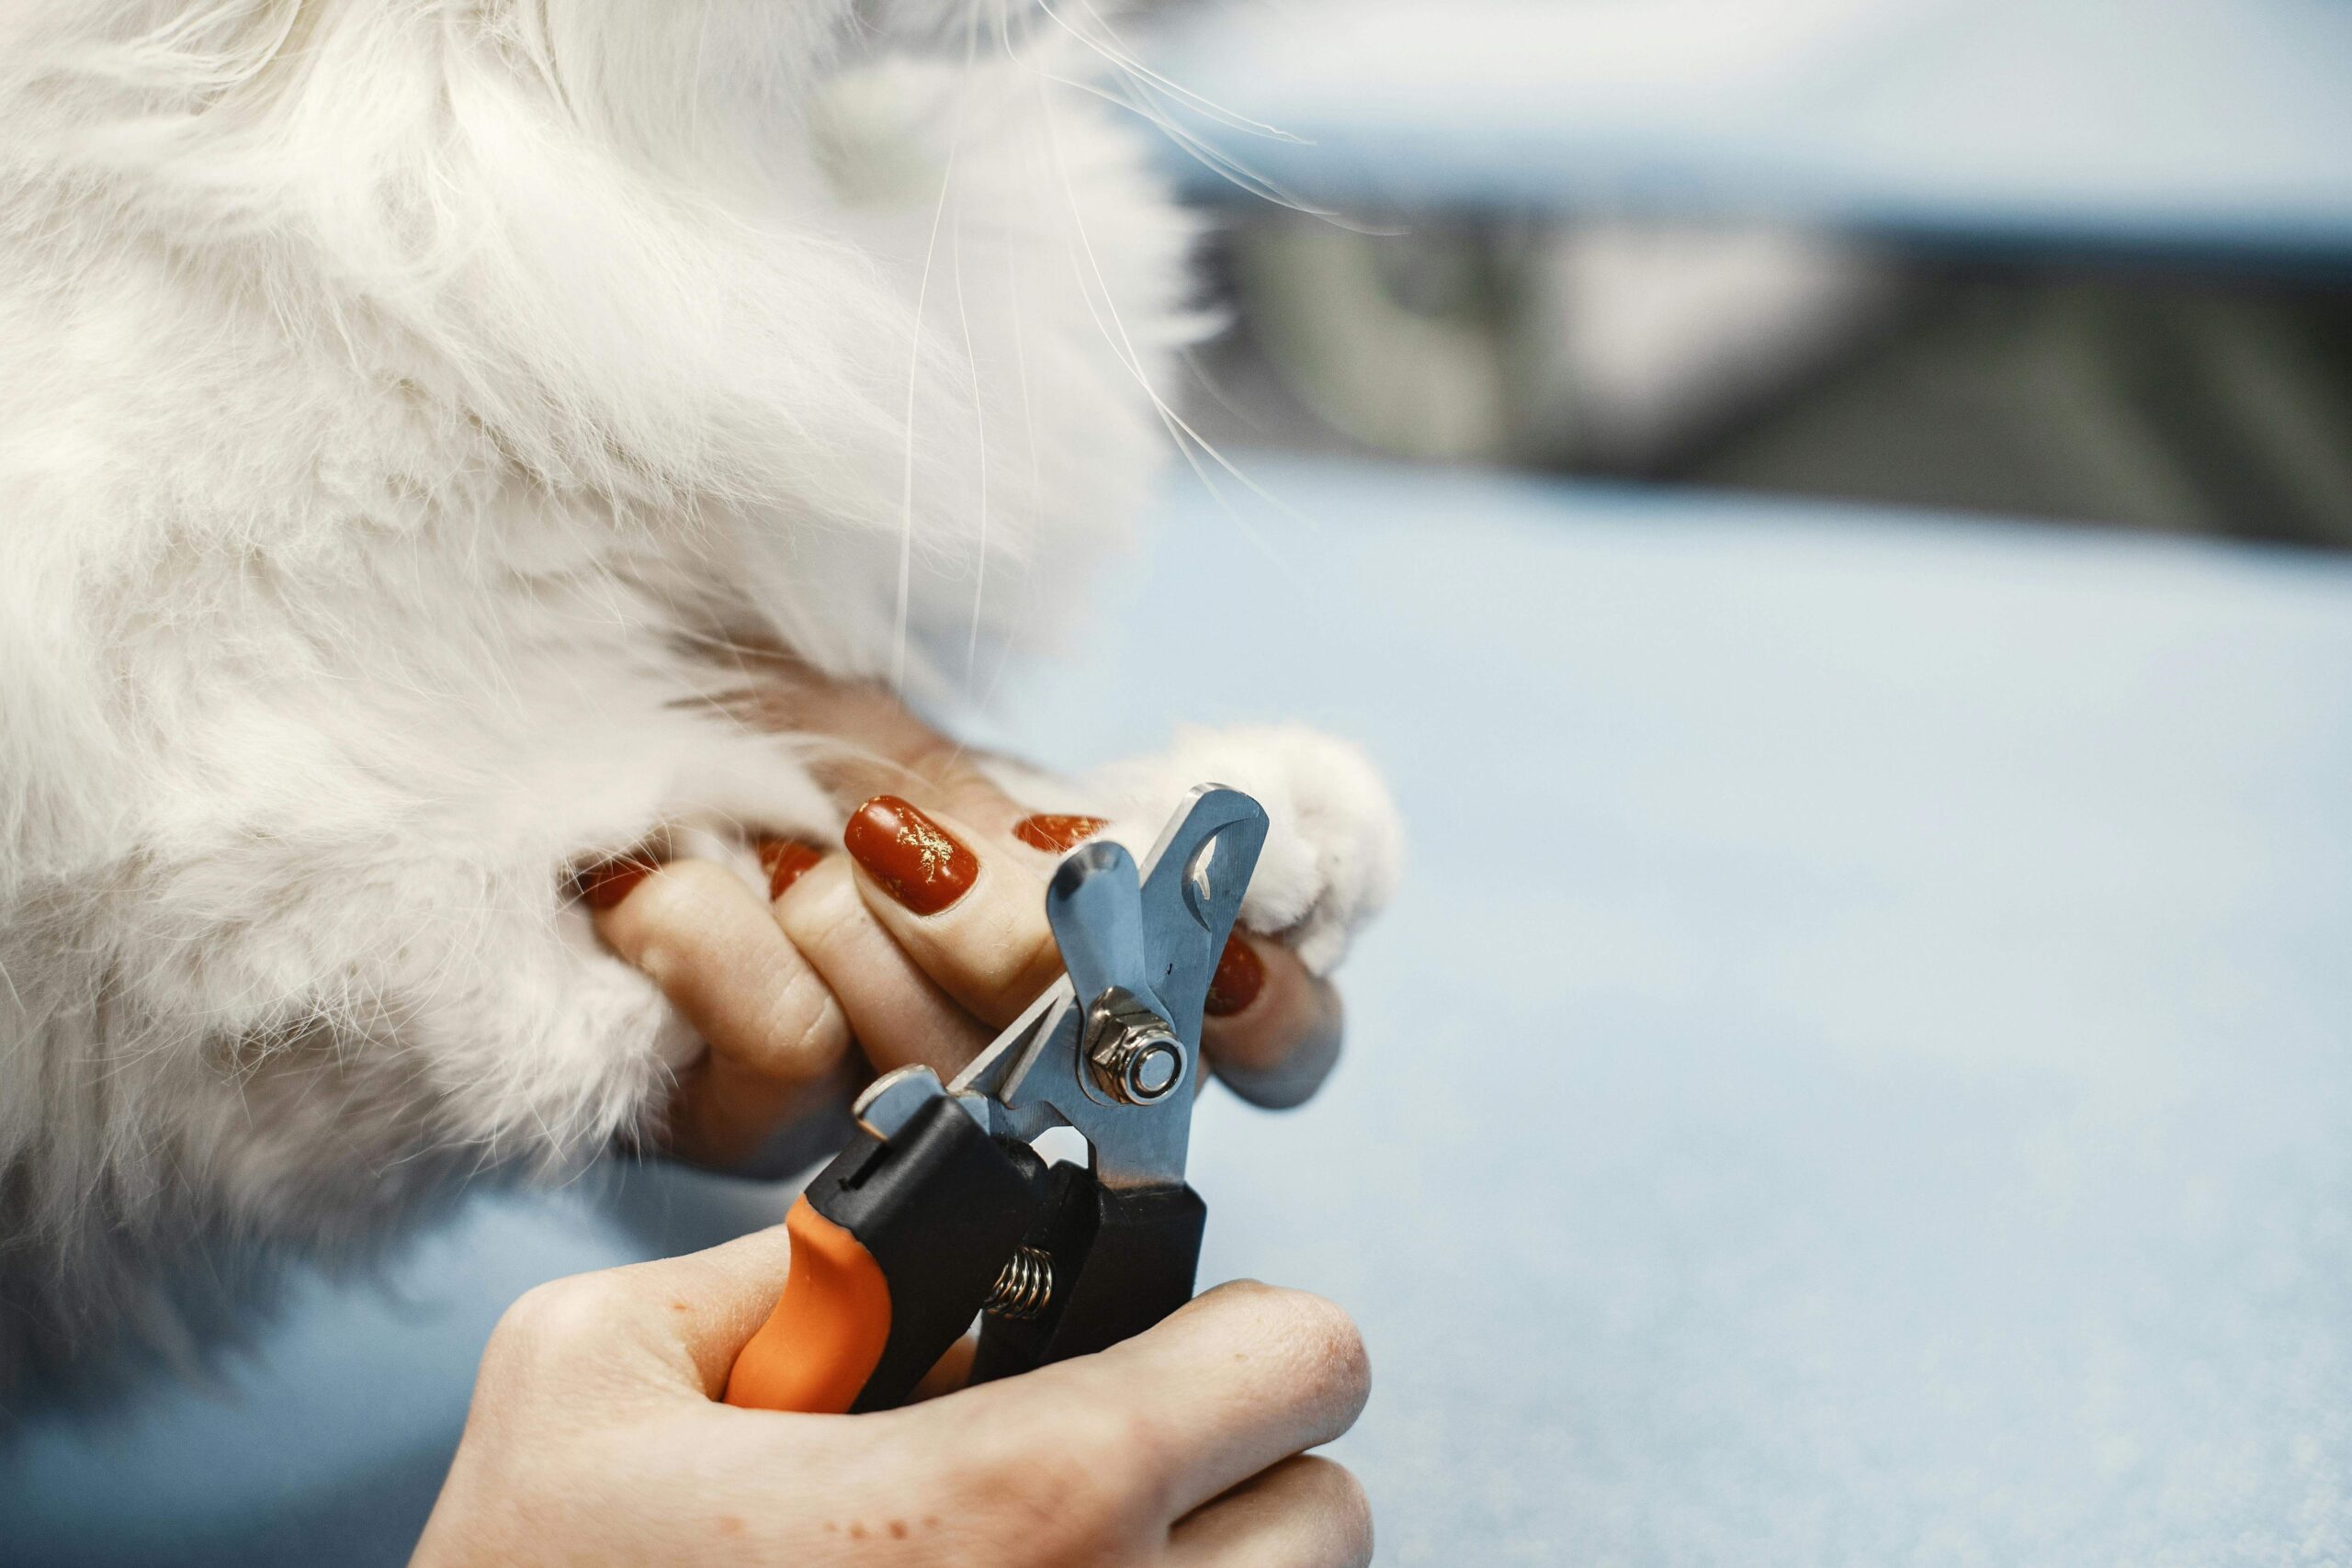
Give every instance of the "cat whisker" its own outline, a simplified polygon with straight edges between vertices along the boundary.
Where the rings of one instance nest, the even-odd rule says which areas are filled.
[[[1048,78],[1094,96],[1148,121],[1199,166],[1255,198],[1323,220],[1351,233],[1381,234],[1397,231],[1391,226],[1367,224],[1310,200],[1209,140],[1204,133],[1188,126],[1161,99],[1174,99],[1176,106],[1245,134],[1300,146],[1314,146],[1312,140],[1230,111],[1140,63],[1130,53],[1108,51],[1046,6],[1042,8],[1058,26],[1102,55],[1120,74],[1122,90],[1115,94],[1093,83],[1057,76]],[[1102,20],[1089,5],[1089,16]]]
[[[904,694],[910,637],[912,567],[915,518],[916,417],[923,359],[923,333],[929,290],[941,231],[952,195],[956,162],[964,133],[970,93],[968,74],[957,96],[954,122],[917,288],[903,417],[902,519],[897,581],[890,686],[895,693]]]
[[[974,450],[977,467],[977,547],[975,552],[975,585],[968,629],[964,676],[967,696],[974,678],[987,580],[989,519],[988,446],[984,396],[961,264],[963,226],[959,210],[950,234],[950,261],[970,388],[975,430]],[[978,10],[967,10],[965,73],[967,92],[978,51]]]
[[[1077,0],[1082,11],[1111,38],[1109,45],[1070,24],[1047,0],[1035,0],[1040,12],[1130,78],[1142,78],[1214,121],[1246,133],[1296,145],[1313,145],[1311,140],[1231,110],[1143,64],[1140,60],[1119,44],[1115,29],[1087,0]]]
[[[1303,589],[1309,586],[1307,578],[1233,508],[1198,459],[1204,456],[1264,502],[1288,516],[1300,518],[1295,508],[1269,493],[1187,422],[1152,384],[1113,300],[1063,164],[1054,112],[1041,87],[1049,142],[1075,236],[1074,265],[1082,252],[1086,265],[1080,280],[1091,275],[1094,288],[1081,288],[1080,295],[1098,328],[1135,379],[1167,430],[1175,447],[1227,517],[1270,562]]]

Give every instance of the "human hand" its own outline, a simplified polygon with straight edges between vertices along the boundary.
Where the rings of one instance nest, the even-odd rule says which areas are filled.
[[[585,885],[597,930],[615,951],[650,975],[708,1043],[707,1053],[683,1075],[668,1129],[673,1148],[702,1164],[741,1166],[804,1106],[811,1087],[828,1078],[854,1039],[876,1071],[922,1062],[950,1077],[1060,973],[1060,959],[1044,915],[1044,883],[1061,853],[1102,824],[1094,818],[1032,816],[985,776],[969,757],[874,688],[833,686],[804,679],[772,687],[757,717],[771,727],[836,737],[839,751],[816,762],[817,778],[851,816],[845,849],[775,839],[759,845],[771,896],[766,905],[728,868],[712,861],[626,862],[600,869]],[[1211,1067],[1243,1097],[1268,1106],[1294,1105],[1312,1093],[1337,1061],[1342,1028],[1340,996],[1278,941],[1236,931],[1212,987],[1202,1046]]]
[[[1110,1349],[891,1412],[824,1417],[742,1409],[715,1402],[736,1355],[772,1307],[787,1271],[788,1246],[780,1227],[687,1257],[560,1280],[529,1292],[503,1316],[484,1354],[464,1436],[411,1568],[771,1563],[1033,1568],[1067,1564],[1335,1568],[1369,1562],[1372,1523],[1362,1488],[1337,1464],[1305,1454],[1351,1427],[1369,1392],[1369,1368],[1359,1335],[1340,1309],[1313,1296],[1242,1282],[1208,1292],[1150,1331]]]

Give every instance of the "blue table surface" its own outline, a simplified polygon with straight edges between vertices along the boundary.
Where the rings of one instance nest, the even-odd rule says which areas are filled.
[[[1179,107],[1178,118],[1234,157],[1308,199],[1371,212],[1459,206],[1810,224],[1966,246],[2098,249],[2339,267],[2352,258],[2352,8],[2336,0],[1302,0],[1278,6],[1228,0],[1179,15],[1148,50],[1154,68],[1218,107],[1280,126],[1295,143],[1245,134]],[[1197,193],[1235,196],[1225,181],[1181,159]]]
[[[1174,486],[1143,561],[1115,586],[1088,653],[1012,696],[1001,739],[1069,764],[1156,745],[1171,721],[1303,717],[1362,739],[1389,772],[1415,838],[1399,903],[1351,962],[1351,1052],[1326,1095],[1287,1117],[1204,1100],[1193,1168],[1213,1212],[1205,1277],[1255,1274],[1325,1291],[1356,1311],[1375,1355],[1377,1393],[1340,1452],[1372,1488],[1387,1563],[2321,1563],[2352,1556],[2352,567],[2315,557],[1745,500],[1266,458],[1249,467],[1295,513]],[[212,1391],[154,1390],[108,1423],[41,1423],[0,1462],[0,1558],[31,1563],[400,1562],[455,1435],[475,1353],[503,1303],[538,1278],[708,1241],[780,1213],[782,1191],[654,1169],[537,1198],[483,1198],[372,1285],[307,1284],[295,1311]]]

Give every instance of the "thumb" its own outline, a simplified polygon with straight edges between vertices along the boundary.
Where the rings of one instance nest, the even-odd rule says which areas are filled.
[[[599,1298],[598,1310],[663,1368],[709,1399],[719,1397],[736,1357],[776,1305],[788,1274],[790,1246],[785,1227],[779,1224],[697,1253],[617,1269],[582,1278]]]

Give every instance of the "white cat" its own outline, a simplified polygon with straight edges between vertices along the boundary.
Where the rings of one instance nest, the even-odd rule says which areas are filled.
[[[1191,227],[1147,172],[1143,142],[1105,104],[1067,84],[1098,61],[1055,18],[1005,0],[851,6],[850,0],[13,0],[0,14],[0,1384],[114,1340],[178,1345],[218,1249],[234,1242],[333,1256],[477,1166],[566,1169],[647,1121],[679,1061],[678,1032],[650,985],[600,948],[564,889],[565,869],[669,828],[838,830],[791,738],[749,731],[713,708],[733,643],[781,644],[820,669],[940,695],[1120,533],[1165,442],[1153,390],[1198,320],[1180,309]],[[1121,769],[1089,803],[1147,821],[1205,776],[1255,790],[1275,812],[1276,834],[1246,918],[1327,968],[1391,881],[1397,832],[1380,786],[1352,750],[1299,731],[1196,737],[1170,758]]]

